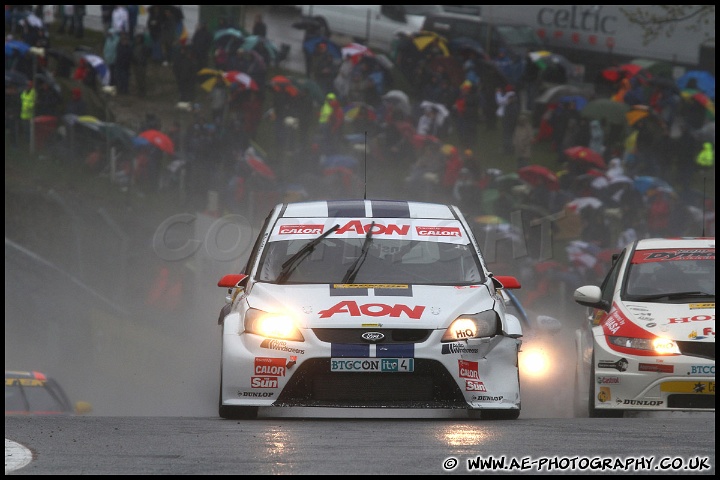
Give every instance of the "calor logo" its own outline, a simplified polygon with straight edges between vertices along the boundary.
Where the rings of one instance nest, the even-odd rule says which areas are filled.
[[[320,235],[323,231],[323,225],[281,225],[279,228],[279,234],[315,234]]]
[[[451,227],[418,226],[416,229],[418,236],[444,236],[461,237],[461,233],[459,228],[455,227]]]

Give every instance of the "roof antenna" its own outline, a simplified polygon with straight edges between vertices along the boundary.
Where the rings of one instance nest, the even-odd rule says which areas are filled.
[[[367,131],[365,131],[364,134],[364,200],[367,200]]]
[[[703,175],[703,196],[702,217],[702,237],[705,237],[705,231],[706,219],[705,217],[706,213],[705,208],[706,210],[706,181],[707,177]]]

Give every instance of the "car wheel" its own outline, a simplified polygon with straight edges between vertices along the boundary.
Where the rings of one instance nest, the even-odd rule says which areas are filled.
[[[223,405],[222,400],[222,379],[221,377],[218,402],[218,413],[221,418],[235,420],[247,420],[256,419],[258,415],[258,411],[259,407],[235,406]]]
[[[520,414],[520,409],[506,410],[491,410],[469,409],[468,412],[468,416],[470,419],[493,420],[515,420],[519,418]]]
[[[623,410],[613,409],[595,409],[595,391],[594,387],[595,383],[595,359],[593,353],[589,382],[588,414],[590,418],[622,418],[624,414]]]

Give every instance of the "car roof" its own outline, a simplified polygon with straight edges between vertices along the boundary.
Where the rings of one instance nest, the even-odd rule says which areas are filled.
[[[654,238],[638,240],[635,249],[638,250],[649,250],[671,248],[715,248],[715,237],[691,237],[679,238]]]
[[[280,204],[275,207],[280,210],[279,218],[301,218],[305,217],[320,218],[353,217],[358,218],[412,218],[458,220],[457,210],[454,206],[446,204],[395,200],[339,200],[337,201],[311,201]]]
[[[47,380],[47,376],[41,372],[33,371],[25,371],[5,370],[5,378],[28,378],[42,380]]]

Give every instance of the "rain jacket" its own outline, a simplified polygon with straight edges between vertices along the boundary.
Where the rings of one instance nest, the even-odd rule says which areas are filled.
[[[714,151],[712,143],[708,142],[703,143],[703,148],[696,158],[696,162],[699,166],[704,167],[712,167],[714,164]]]

